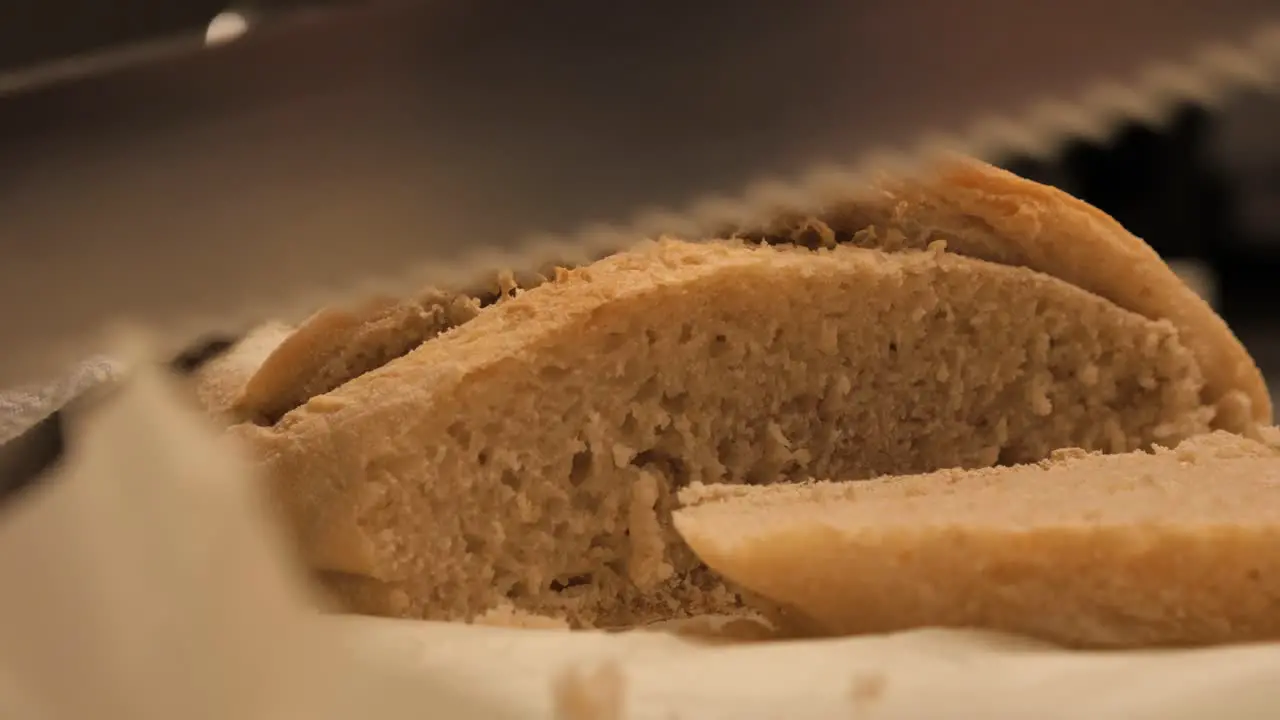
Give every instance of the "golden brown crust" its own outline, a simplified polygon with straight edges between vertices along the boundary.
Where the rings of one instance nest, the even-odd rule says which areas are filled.
[[[1242,432],[1249,428],[1232,426],[1232,415],[1241,415],[1232,406],[1247,397],[1246,413],[1259,424],[1271,424],[1273,408],[1265,380],[1248,352],[1219,316],[1163,262],[1154,250],[1102,211],[1058,189],[1042,185],[978,161],[955,160],[927,179],[886,182],[880,202],[889,205],[893,220],[932,224],[944,238],[952,235],[948,250],[997,262],[1018,265],[1049,274],[1108,299],[1119,306],[1152,319],[1167,319],[1180,330],[1183,342],[1196,354],[1207,377],[1207,400],[1220,406],[1227,429]]]
[[[396,301],[380,298],[355,309],[327,308],[320,310],[307,319],[265,359],[254,374],[247,380],[234,404],[235,412],[245,418],[259,418],[276,417],[296,405],[294,397],[301,391],[300,387],[322,370],[335,350],[347,345],[362,325],[371,318],[393,306]]]
[[[415,298],[402,301],[381,298],[373,299],[354,309],[327,308],[312,315],[269,356],[245,383],[233,406],[235,416],[268,425],[313,397],[329,392],[347,381],[402,355],[423,342],[474,318],[480,306],[469,297],[429,289]]]

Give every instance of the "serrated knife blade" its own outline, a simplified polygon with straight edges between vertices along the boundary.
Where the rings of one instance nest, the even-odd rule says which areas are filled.
[[[132,319],[154,328],[172,347],[267,316],[288,317],[372,288],[400,293],[498,264],[527,265],[625,246],[640,234],[704,231],[708,223],[741,220],[770,203],[806,204],[888,158],[912,158],[933,140],[982,155],[1008,149],[1041,154],[1072,133],[1102,133],[1120,117],[1158,117],[1173,99],[1205,100],[1234,84],[1266,81],[1276,73],[1280,4],[1273,0],[1079,0],[1057,3],[1018,0],[680,1],[617,3],[577,0],[519,3],[472,0],[465,2],[383,3],[341,8],[252,31],[236,42],[206,50],[176,45],[144,61],[96,71],[91,58],[73,78],[22,86],[37,73],[0,78],[0,197],[0,385],[50,376],[63,364],[100,350],[97,331],[109,320]]]

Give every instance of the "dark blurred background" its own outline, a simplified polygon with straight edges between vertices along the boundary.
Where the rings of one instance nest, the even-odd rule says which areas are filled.
[[[1187,106],[1160,128],[1128,127],[1102,145],[1074,144],[1050,162],[1008,157],[1004,165],[1021,174],[1060,187],[1106,211],[1161,252],[1224,315],[1280,390],[1280,317],[1271,310],[1280,305],[1280,159],[1280,96],[1242,97],[1217,113]],[[201,32],[218,12],[231,9],[252,15],[341,0],[243,0],[231,7],[226,0],[17,0],[7,5],[6,25],[22,31],[0,33],[0,68],[8,68],[181,31]]]

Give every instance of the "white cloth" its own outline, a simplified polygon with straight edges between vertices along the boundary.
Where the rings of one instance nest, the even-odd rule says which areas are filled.
[[[991,634],[929,630],[877,637],[738,645],[711,645],[660,633],[577,633],[321,616],[313,612],[300,573],[261,511],[248,468],[209,423],[182,403],[157,373],[143,369],[117,394],[73,427],[68,461],[56,477],[0,516],[0,717],[11,719],[190,720],[460,718],[576,718],[566,672],[587,678],[602,719],[875,718],[881,720],[956,718],[1169,720],[1275,718],[1280,711],[1280,645],[1173,652],[1076,653]]]
[[[109,380],[117,375],[117,366],[106,358],[94,358],[79,365],[64,377],[49,383],[0,390],[0,446],[14,439],[93,387]]]

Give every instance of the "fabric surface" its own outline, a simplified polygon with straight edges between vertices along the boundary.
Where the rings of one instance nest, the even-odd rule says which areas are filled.
[[[101,356],[86,361],[58,380],[49,383],[0,390],[0,445],[13,440],[88,390],[116,376],[119,369],[108,359]]]
[[[1280,643],[1178,651],[1074,652],[989,633],[934,629],[854,638],[722,645],[661,633],[517,629],[315,614],[302,567],[270,524],[267,504],[252,479],[252,464],[145,364],[132,381],[73,431],[75,462],[60,467],[60,481],[12,508],[0,529],[0,578],[23,578],[0,593],[0,717],[14,720],[91,717],[102,720],[203,720],[280,718],[418,720],[425,717],[751,720],[755,718],[915,720],[929,718],[1145,720],[1274,719],[1280,703]],[[76,377],[59,386],[26,393],[52,401],[75,395]]]

